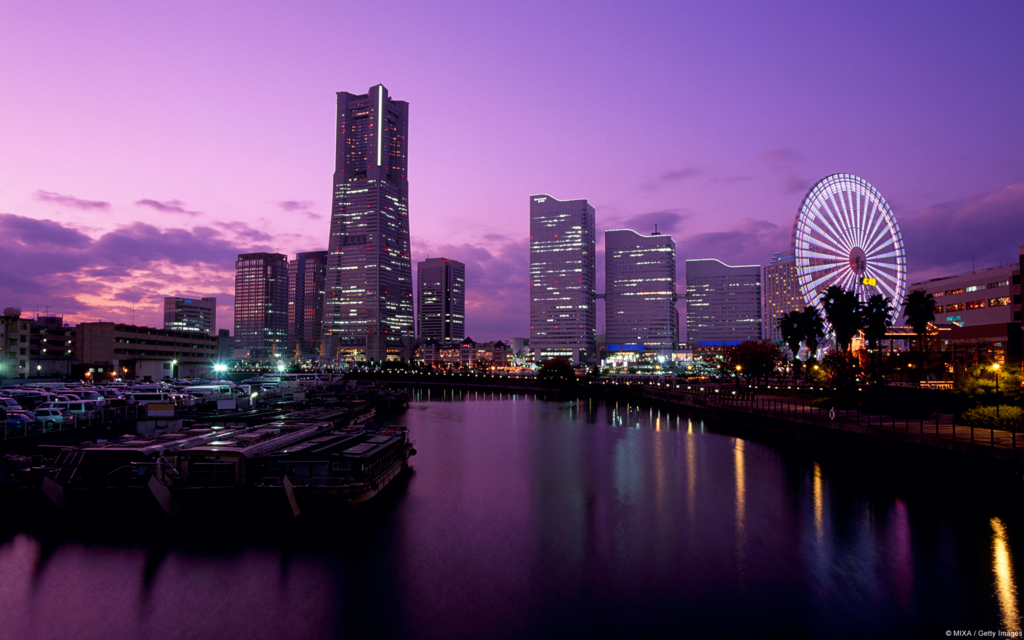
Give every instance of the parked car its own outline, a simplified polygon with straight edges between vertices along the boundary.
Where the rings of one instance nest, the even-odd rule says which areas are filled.
[[[21,435],[27,434],[29,428],[34,422],[24,414],[8,412],[7,417],[7,424],[8,434],[13,432],[16,436],[19,431]]]
[[[0,407],[11,409],[20,409],[22,408],[18,402],[18,401],[13,398],[9,397],[0,397]]]
[[[35,422],[46,429],[69,427],[74,425],[75,420],[70,412],[48,407],[47,409],[38,409],[35,413]]]

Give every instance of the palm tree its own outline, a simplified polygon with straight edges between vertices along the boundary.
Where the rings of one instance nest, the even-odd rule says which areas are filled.
[[[919,344],[919,352],[923,352],[923,339],[929,324],[935,321],[935,304],[933,295],[922,290],[914,290],[909,293],[904,301],[904,318],[917,335]]]
[[[892,325],[892,317],[893,309],[891,300],[879,293],[874,295],[869,298],[863,310],[864,335],[870,349],[876,350],[876,370],[881,359],[880,344],[887,331]]]
[[[791,311],[779,317],[777,321],[777,325],[784,341],[790,350],[792,357],[794,378],[796,375],[796,366],[799,361],[797,357],[804,334],[802,328],[802,312],[798,311]]]
[[[860,299],[855,292],[843,288],[833,284],[825,290],[822,299],[822,304],[828,321],[835,333],[837,343],[844,354],[848,354],[854,337],[864,324],[863,311]]]
[[[809,350],[809,357],[815,360],[820,339],[824,337],[824,322],[816,307],[812,306],[807,306],[800,314],[800,331]]]

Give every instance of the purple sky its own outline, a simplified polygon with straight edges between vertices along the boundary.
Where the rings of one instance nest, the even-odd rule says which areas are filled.
[[[911,280],[955,273],[1016,260],[1024,225],[1024,2],[697,3],[447,3],[223,3],[201,2],[0,3],[0,305],[65,315],[68,320],[129,320],[160,327],[163,295],[217,296],[220,327],[232,328],[233,259],[244,250],[288,252],[326,249],[333,165],[336,91],[362,92],[382,81],[394,98],[410,102],[410,214],[414,260],[441,255],[467,262],[467,332],[480,341],[528,334],[528,196],[539,192],[563,199],[585,197],[596,207],[600,251],[605,228],[671,232],[679,249],[681,291],[685,259],[712,257],[734,264],[767,263],[772,253],[789,247],[794,216],[809,186],[836,171],[858,174],[874,185],[892,205],[906,242]]]

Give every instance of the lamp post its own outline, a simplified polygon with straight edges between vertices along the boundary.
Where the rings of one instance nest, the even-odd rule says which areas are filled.
[[[996,400],[997,418],[998,422],[1000,414],[999,397],[998,399],[999,391],[999,374],[1000,364],[995,362],[992,366],[995,374],[995,391],[997,396]]]

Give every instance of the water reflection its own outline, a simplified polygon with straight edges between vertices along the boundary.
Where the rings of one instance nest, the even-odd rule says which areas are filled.
[[[735,498],[736,522],[736,558],[738,579],[742,589],[745,584],[745,569],[746,525],[746,486],[744,462],[744,441],[737,438],[733,444],[736,493]]]
[[[822,476],[819,464],[816,461],[813,466],[813,494],[814,516],[816,535],[819,554],[823,552],[824,536],[823,499]]]
[[[1005,525],[999,518],[994,517],[989,521],[993,532],[992,538],[993,568],[995,576],[996,595],[999,605],[1001,617],[1001,623],[1003,631],[1021,631],[1020,618],[1017,603],[1017,592],[1013,575],[1012,560],[1010,554]]]

